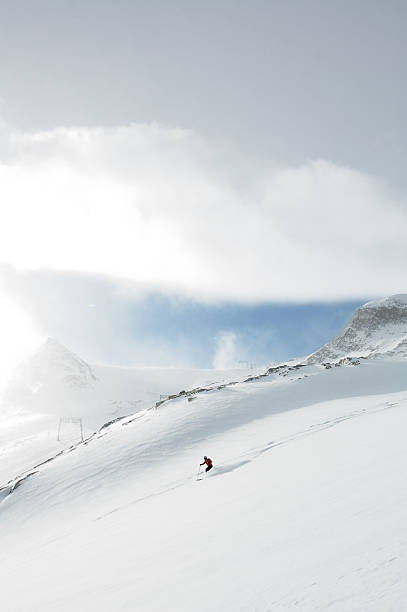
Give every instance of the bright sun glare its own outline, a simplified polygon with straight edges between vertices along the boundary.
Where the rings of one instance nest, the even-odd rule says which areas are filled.
[[[28,313],[15,303],[9,299],[0,296],[0,390],[2,389],[15,368],[22,359],[40,343],[41,339],[41,335],[37,332],[33,323]]]

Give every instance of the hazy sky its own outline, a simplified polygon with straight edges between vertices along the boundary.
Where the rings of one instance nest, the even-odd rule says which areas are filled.
[[[352,309],[369,297],[406,292],[407,216],[405,165],[406,125],[407,4],[403,2],[306,0],[298,1],[148,1],[0,0],[0,255],[4,313],[10,313],[10,299],[21,309],[7,330],[24,328],[20,317],[32,316],[32,338],[47,332],[99,361],[142,362],[153,362],[155,353],[160,363],[188,362],[206,366],[216,356],[220,339],[236,345],[236,356],[249,337],[264,336],[249,356],[252,361],[282,358],[312,349],[335,332]],[[88,308],[105,308],[105,342],[85,334],[81,343],[73,331],[88,318],[77,307],[81,294],[92,295],[96,284],[99,303]],[[284,311],[304,342],[282,335],[281,304],[291,304]],[[205,342],[193,331],[211,311]],[[152,303],[157,321],[168,321],[168,326],[154,325],[145,317]],[[314,308],[323,333],[316,331],[315,320],[305,308]]]
[[[406,104],[407,6],[404,1],[360,0],[256,0],[249,2],[236,0],[194,1],[80,0],[2,0],[0,33],[1,91],[4,118],[23,129],[49,129],[62,125],[115,126],[128,123],[157,121],[166,125],[193,129],[205,138],[236,150],[249,163],[299,164],[320,157],[405,183],[405,112]]]

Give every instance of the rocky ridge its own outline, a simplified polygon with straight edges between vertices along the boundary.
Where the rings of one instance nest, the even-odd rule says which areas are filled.
[[[321,363],[329,361],[337,361],[344,358],[391,356],[407,357],[407,295],[395,295],[389,297],[369,302],[357,309],[344,329],[332,340],[323,346],[307,358],[306,363]]]

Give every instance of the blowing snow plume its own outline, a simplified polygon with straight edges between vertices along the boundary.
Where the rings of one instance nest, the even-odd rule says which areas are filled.
[[[223,331],[216,337],[216,348],[213,360],[213,367],[216,369],[230,369],[236,366],[238,359],[238,354],[237,337],[234,331]]]

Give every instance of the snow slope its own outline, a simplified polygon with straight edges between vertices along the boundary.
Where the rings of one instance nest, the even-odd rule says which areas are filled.
[[[60,440],[56,441],[60,417],[82,417],[85,434],[90,435],[108,421],[151,407],[164,396],[177,393],[181,390],[222,383],[226,380],[241,380],[247,376],[248,369],[228,370],[125,367],[90,365],[56,340],[48,338],[33,355],[20,365],[5,391],[0,408],[0,482],[6,481],[17,473],[78,441],[80,434],[79,425],[64,424],[60,432]]]
[[[104,612],[117,611],[241,612],[298,611],[370,612],[407,610],[407,497],[405,479],[407,468],[407,361],[405,352],[407,297],[397,296],[369,303],[357,311],[340,335],[304,362],[294,361],[232,384],[207,379],[200,389],[178,395],[108,424],[79,444],[55,450],[46,462],[33,462],[0,488],[0,575],[7,578],[2,585],[2,608],[7,612],[46,611]],[[91,377],[85,367],[86,391],[104,381],[106,397],[118,399],[114,389],[122,388],[121,402],[135,383],[135,372],[91,367]],[[171,373],[142,371],[135,387],[147,394],[154,379],[163,393],[171,393]],[[215,469],[197,482],[198,465],[205,453],[214,459]],[[25,415],[34,427],[43,417],[34,412]],[[9,426],[16,431],[19,425],[17,413]],[[119,413],[123,406],[111,405]]]
[[[26,470],[40,461],[78,441],[80,433],[72,427],[64,431],[64,438],[62,442],[57,442],[57,425],[54,418],[47,415],[19,412],[0,416],[0,482],[7,481],[10,477]]]
[[[313,364],[259,379],[197,394],[192,402],[185,396],[164,403],[156,410],[146,410],[108,426],[87,441],[38,468],[24,480],[17,479],[0,491],[0,575],[8,577],[2,587],[2,607],[6,612],[49,611],[203,611],[264,612],[274,610],[386,611],[407,609],[407,496],[406,489],[407,363],[404,359],[363,360],[360,365],[329,368]],[[216,467],[201,483],[195,480],[197,465],[204,453],[212,457]]]

